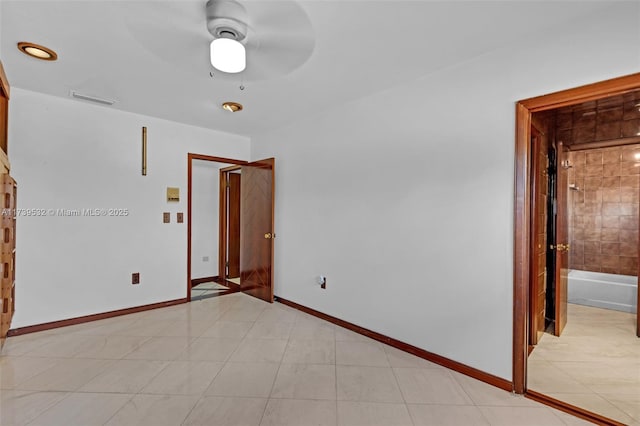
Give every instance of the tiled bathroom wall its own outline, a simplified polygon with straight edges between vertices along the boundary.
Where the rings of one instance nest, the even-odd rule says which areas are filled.
[[[638,245],[640,166],[640,144],[616,147],[569,152],[570,169],[569,174],[570,192],[569,196],[570,210],[569,225],[570,245],[570,268],[598,272],[602,272],[636,276],[638,271]]]

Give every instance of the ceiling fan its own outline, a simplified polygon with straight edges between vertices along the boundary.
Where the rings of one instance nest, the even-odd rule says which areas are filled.
[[[313,28],[305,10],[294,0],[255,1],[221,0],[197,0],[170,0],[149,2],[131,1],[125,24],[131,35],[148,51],[171,65],[199,73],[212,71],[216,79],[229,80],[257,81],[275,78],[285,75],[302,66],[310,57],[315,45]],[[229,54],[236,60],[231,68],[226,68],[217,61]]]

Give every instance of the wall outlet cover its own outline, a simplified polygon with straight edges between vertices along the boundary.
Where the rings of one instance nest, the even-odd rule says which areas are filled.
[[[135,285],[140,283],[140,273],[132,273],[132,284]]]

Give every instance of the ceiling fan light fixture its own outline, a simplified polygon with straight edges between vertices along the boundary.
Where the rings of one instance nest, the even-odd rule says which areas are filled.
[[[210,49],[210,58],[212,66],[218,70],[227,73],[238,73],[242,71],[246,68],[246,53],[244,45],[238,41],[231,38],[216,38],[211,42]]]
[[[19,50],[28,55],[37,59],[51,61],[57,60],[57,55],[55,51],[44,46],[39,45],[34,43],[26,42],[18,42],[17,46]]]
[[[241,104],[234,102],[225,102],[222,104],[222,108],[227,111],[232,112],[237,112],[242,110],[243,108],[242,104]]]

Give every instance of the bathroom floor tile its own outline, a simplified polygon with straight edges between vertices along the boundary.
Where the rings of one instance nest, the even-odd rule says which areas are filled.
[[[549,409],[545,407],[478,407],[482,413],[491,425],[502,426],[538,426],[542,425],[549,426],[561,426],[565,423]]]
[[[431,404],[427,405],[415,404],[408,404],[408,408],[415,426],[430,426],[434,425],[443,426],[480,425],[490,425],[478,407],[469,405],[437,405]]]
[[[253,322],[222,321],[218,321],[211,326],[199,337],[212,338],[219,338],[240,339],[244,338],[253,325]]]
[[[377,426],[414,426],[405,404],[374,403],[364,402],[338,401],[337,410],[338,426],[354,426],[358,425]]]
[[[279,364],[271,363],[264,363],[260,364],[250,363],[227,363],[218,374],[204,394],[215,396],[260,397],[266,398],[270,395],[277,372],[279,368]]]
[[[236,350],[231,356],[230,361],[236,363],[242,362],[253,363],[280,363],[282,359],[287,343],[287,339],[255,339],[245,338]]]
[[[389,367],[389,363],[385,352],[381,344],[377,342],[364,342],[342,341],[336,341],[336,363],[342,365],[351,365],[372,366]]]
[[[60,360],[53,358],[44,358],[36,357],[32,358],[24,356],[5,356],[0,359],[0,389],[9,389],[18,388],[21,383],[47,370],[55,365]]]
[[[259,426],[262,418],[268,399],[252,398],[213,397],[205,397],[200,400],[184,422],[182,426]]]
[[[400,403],[404,402],[395,377],[390,367],[346,366],[337,365],[337,399],[342,400],[368,402],[377,402]]]
[[[60,359],[50,368],[17,385],[17,389],[47,391],[75,391],[99,374],[106,370],[113,361],[108,360],[86,359]]]
[[[103,425],[127,403],[131,399],[132,395],[125,394],[103,393],[73,393],[65,398],[61,401],[45,411],[29,424],[31,426],[61,426],[80,425],[84,426]]]
[[[7,426],[12,426],[25,425],[43,412],[63,399],[69,394],[65,392],[10,391],[6,390],[0,391],[0,425]]]
[[[330,401],[298,400],[290,399],[271,399],[268,403],[260,426],[334,426],[337,424],[336,417],[336,401]]]
[[[107,369],[93,378],[79,389],[80,392],[104,392],[127,393],[134,394],[138,392],[152,380],[168,363],[161,361],[135,360],[118,360],[113,362]]]
[[[145,386],[141,392],[151,394],[178,395],[200,395],[206,390],[225,363],[213,362],[191,361],[172,361]]]
[[[468,396],[463,389],[448,371],[444,370],[436,369],[394,368],[393,371],[397,379],[405,401],[408,403],[423,404],[429,403],[436,404],[449,404],[472,405],[473,401]]]
[[[335,364],[335,350],[336,342],[331,340],[304,340],[291,338],[288,342],[282,362],[285,363],[298,363],[321,364]]]
[[[152,337],[141,345],[139,348],[128,354],[123,358],[128,359],[157,360],[167,361],[177,358],[187,347],[193,340],[191,337]]]
[[[150,425],[159,426],[172,426],[181,424],[196,404],[199,397],[194,396],[172,395],[150,395],[140,394],[135,396],[128,402],[107,422],[105,426],[146,426]]]
[[[228,360],[231,355],[241,343],[241,339],[219,338],[208,338],[202,337],[193,341],[180,355],[178,359],[182,360],[201,361],[208,361],[223,362]]]
[[[335,366],[331,365],[297,364],[282,364],[278,372],[271,394],[271,398],[310,399],[317,399],[336,400],[336,381]]]

